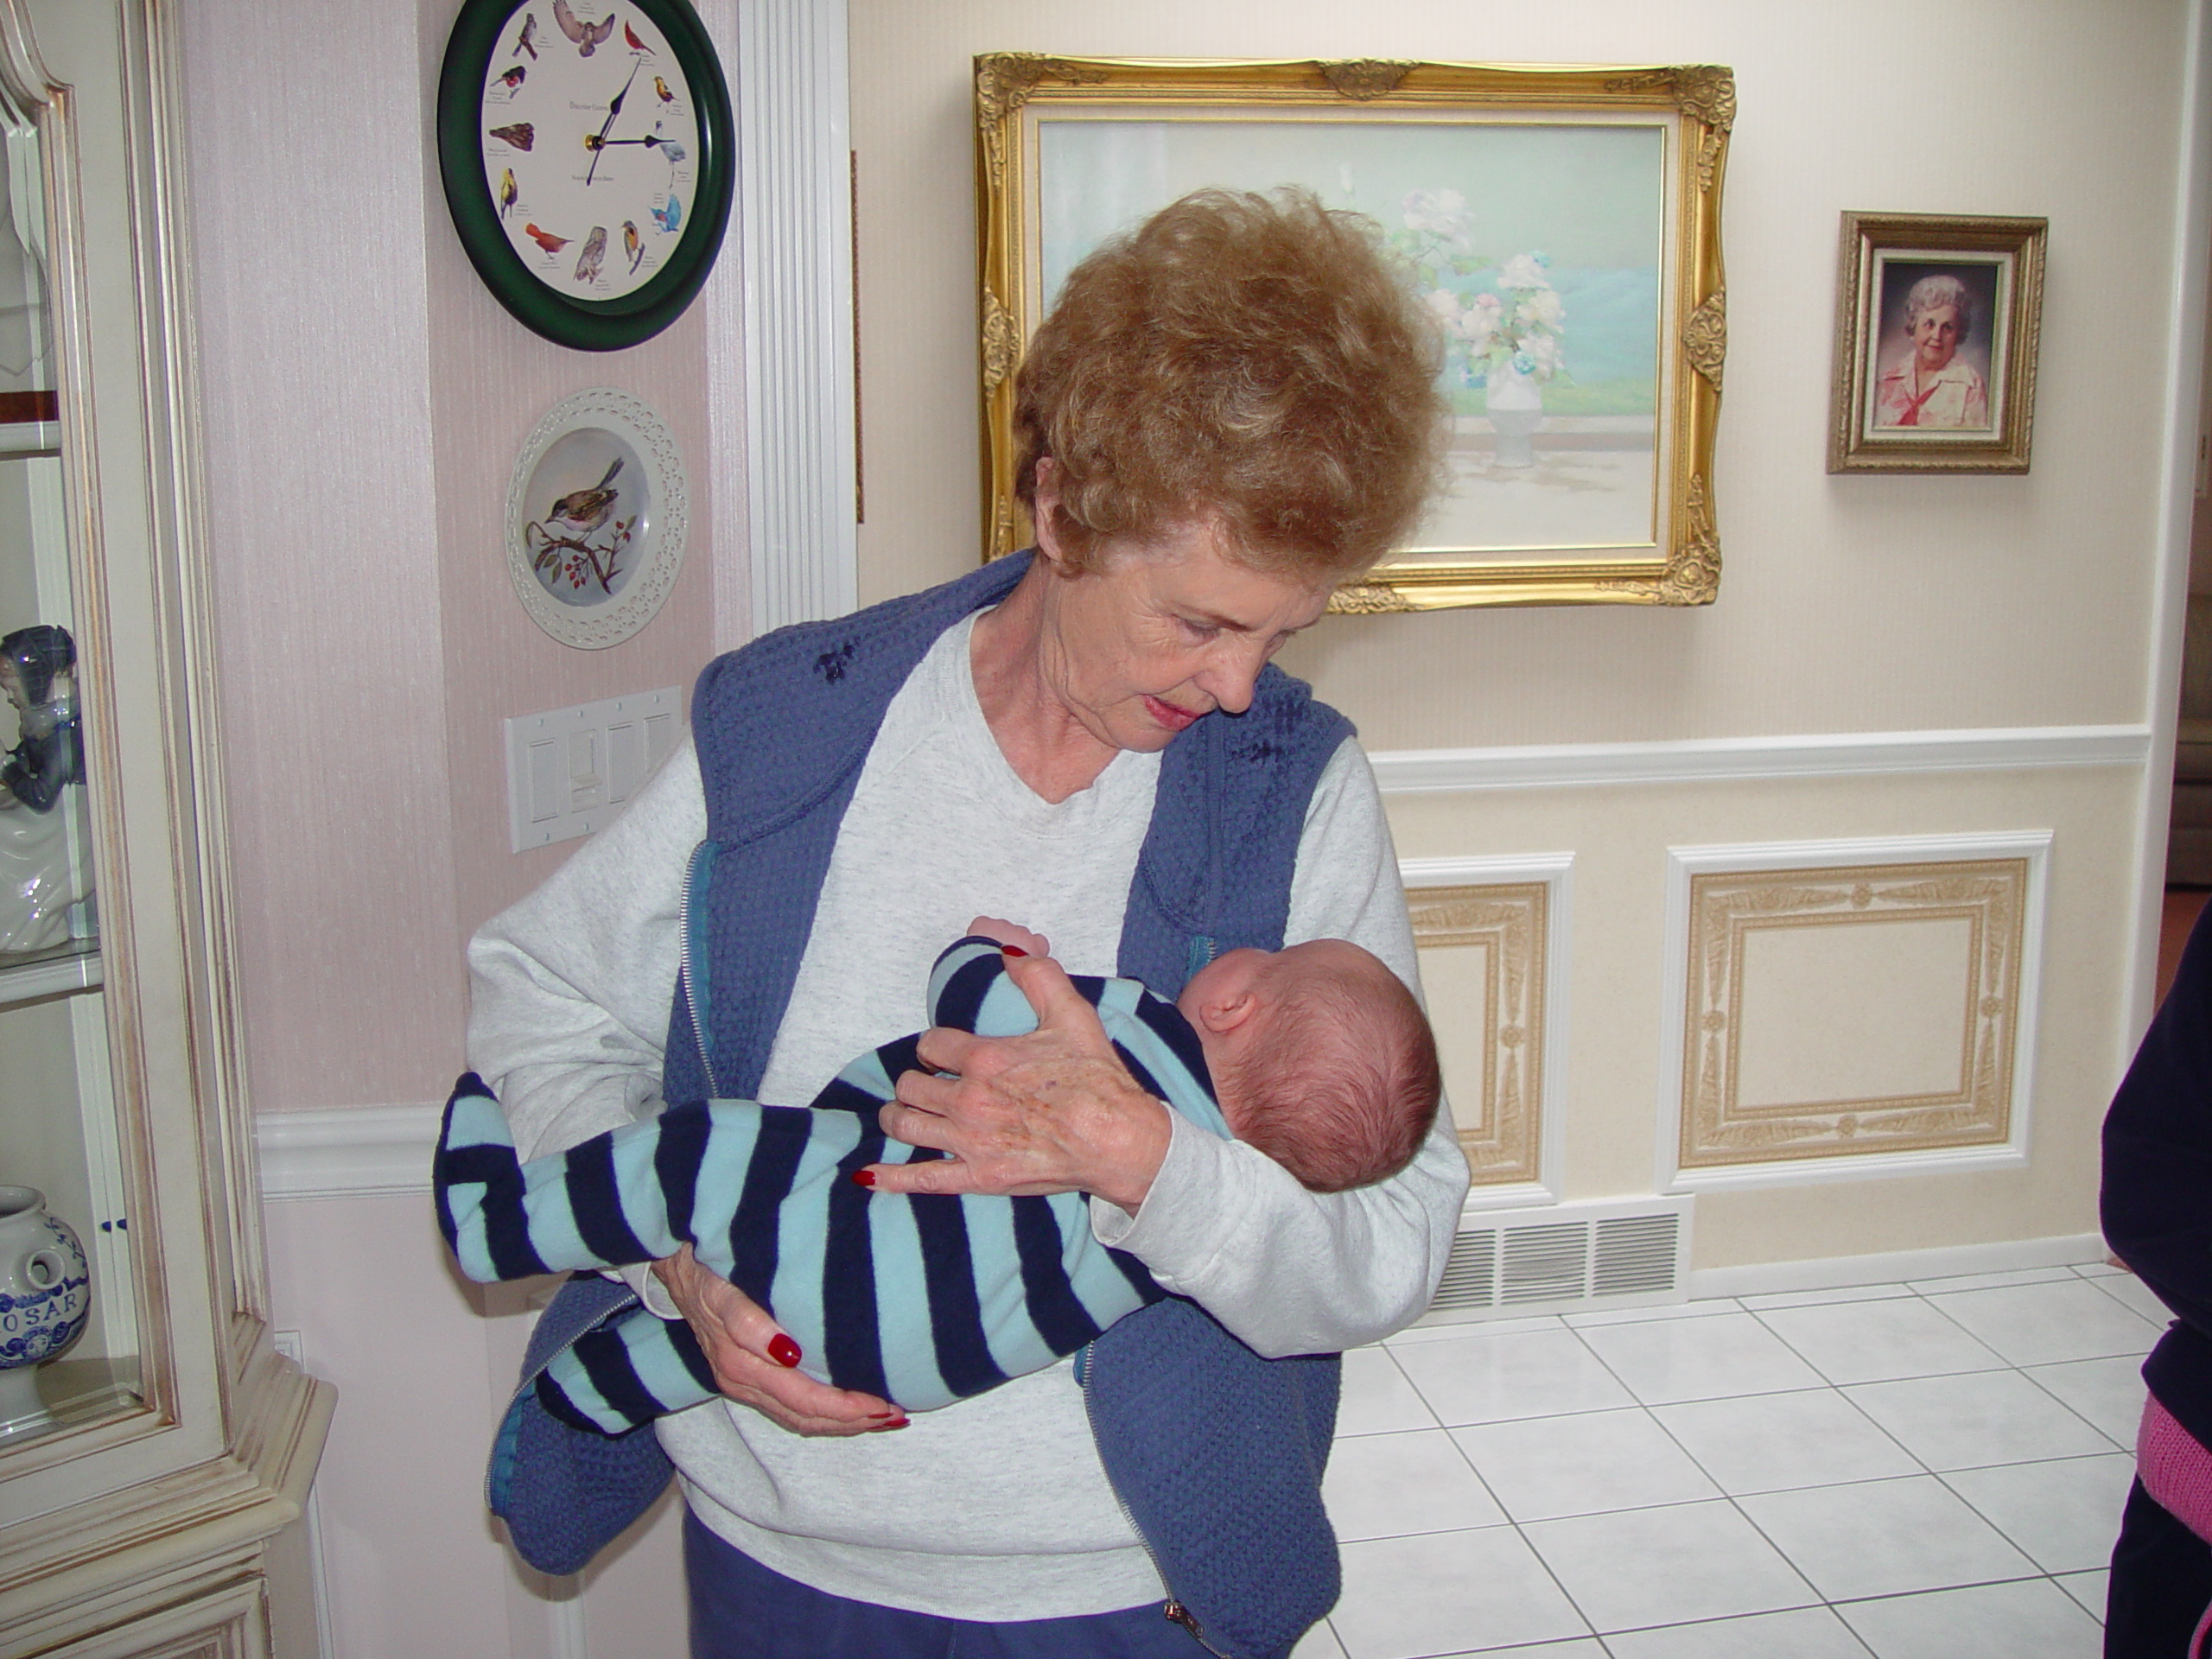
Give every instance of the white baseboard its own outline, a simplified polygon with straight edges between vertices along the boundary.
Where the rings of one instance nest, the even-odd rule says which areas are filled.
[[[2140,766],[2149,760],[2151,735],[2147,724],[1827,734],[1661,741],[1375,752],[1369,756],[1382,793],[1691,782],[1746,779],[2100,766]]]
[[[2085,1265],[2103,1261],[2110,1252],[2099,1233],[1881,1253],[1862,1255],[1698,1269],[1689,1274],[1688,1294],[1693,1300],[1817,1290],[2061,1266]]]

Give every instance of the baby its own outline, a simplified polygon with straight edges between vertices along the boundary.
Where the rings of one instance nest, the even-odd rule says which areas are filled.
[[[1166,1294],[1135,1258],[1095,1240],[1083,1194],[1007,1198],[872,1192],[849,1179],[866,1166],[942,1157],[886,1138],[875,1122],[901,1071],[919,1068],[914,1035],[859,1057],[804,1109],[726,1100],[688,1103],[525,1164],[518,1160],[499,1106],[474,1073],[462,1078],[448,1106],[433,1171],[441,1226],[465,1274],[481,1282],[650,1261],[692,1243],[700,1260],[768,1308],[799,1344],[808,1375],[917,1410],[944,1406],[1077,1351],[1115,1320]],[[1408,1164],[1428,1130],[1441,1094],[1434,1042],[1414,998],[1379,959],[1345,941],[1317,940],[1275,952],[1235,950],[1202,968],[1172,1006],[1131,980],[1073,977],[1137,1083],[1202,1128],[1251,1143],[1315,1191],[1338,1191],[1387,1178]],[[635,1307],[557,1355],[537,1382],[541,1402],[559,1420],[616,1434],[719,1395],[689,1326]],[[1005,957],[1046,953],[1044,939],[981,917],[933,969],[929,1001],[934,1023],[997,1037],[1034,1030],[1035,1013],[1004,971]]]

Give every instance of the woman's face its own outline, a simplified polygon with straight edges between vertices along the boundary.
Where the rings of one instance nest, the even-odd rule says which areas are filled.
[[[1947,304],[1931,307],[1919,314],[1911,330],[1917,368],[1924,372],[1939,371],[1948,364],[1956,350],[1961,333],[1957,306]]]
[[[1093,550],[1083,575],[1048,581],[1040,658],[1047,687],[1069,714],[1095,738],[1117,750],[1162,750],[1179,732],[1217,709],[1239,714],[1249,706],[1259,671],[1288,639],[1322,615],[1332,585],[1253,571],[1223,555],[1211,525],[1177,526],[1147,542],[1108,540]],[[1062,556],[1050,527],[1058,495],[1039,485],[1040,550],[1056,563]]]

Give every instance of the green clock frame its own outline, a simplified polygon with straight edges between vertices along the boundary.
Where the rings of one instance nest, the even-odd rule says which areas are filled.
[[[717,54],[689,0],[623,0],[661,30],[690,86],[698,120],[700,156],[693,213],[671,253],[651,281],[630,293],[607,301],[575,300],[547,287],[525,266],[499,227],[496,205],[486,181],[480,131],[485,79],[501,35],[524,0],[465,0],[448,41],[436,98],[437,147],[445,194],[459,238],[483,282],[502,305],[524,326],[558,345],[587,351],[614,351],[639,344],[672,324],[693,302],[712,269],[727,231],[734,199],[735,134],[731,100]]]

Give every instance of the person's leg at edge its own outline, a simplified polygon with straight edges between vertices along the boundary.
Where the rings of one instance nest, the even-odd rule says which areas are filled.
[[[2105,1659],[2196,1659],[2190,1645],[2212,1605],[2212,1548],[2152,1498],[2139,1480],[2131,1487],[2112,1560],[2104,1643]]]

